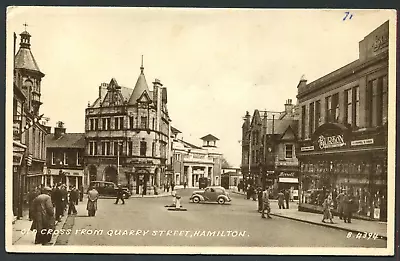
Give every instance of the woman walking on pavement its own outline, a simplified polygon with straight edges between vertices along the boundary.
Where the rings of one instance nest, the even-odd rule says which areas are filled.
[[[333,207],[333,203],[331,194],[329,194],[327,198],[324,200],[323,205],[323,217],[322,222],[326,224],[325,219],[329,219],[331,224],[333,224],[332,217],[331,208]]]
[[[279,209],[285,209],[284,204],[284,197],[285,199],[283,192],[284,191],[280,191],[278,194],[278,203]]]
[[[99,195],[98,191],[96,189],[92,188],[88,191],[88,200],[87,204],[88,216],[95,216],[97,209],[97,202]]]

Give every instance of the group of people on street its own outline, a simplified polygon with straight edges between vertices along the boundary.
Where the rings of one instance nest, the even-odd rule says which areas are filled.
[[[29,209],[29,219],[32,223],[30,230],[36,231],[35,240],[35,244],[39,244],[46,245],[50,243],[55,226],[57,222],[61,221],[61,217],[64,216],[68,207],[68,215],[77,214],[76,205],[78,205],[80,196],[80,192],[76,187],[72,186],[68,190],[66,184],[58,183],[52,188],[42,185],[34,189],[28,193]],[[90,188],[88,192],[88,199],[87,208],[89,216],[94,216],[97,209],[97,201],[100,194],[94,188]]]
[[[279,209],[289,209],[289,202],[292,201],[293,201],[293,193],[290,191],[286,189],[287,190],[281,190],[278,194],[278,205]],[[285,208],[285,204],[286,202],[286,206]]]
[[[171,188],[171,191],[174,191],[175,184],[174,182],[168,183],[170,182],[166,182],[163,184],[164,192],[167,191],[168,193]]]
[[[352,214],[354,210],[354,201],[350,194],[345,190],[343,190],[336,196],[337,211],[339,218],[339,219],[344,220],[345,223],[351,223],[352,215]],[[328,219],[330,220],[330,223],[334,223],[333,220],[333,216],[332,209],[333,211],[335,205],[333,199],[332,194],[328,194],[322,205],[323,207],[323,217],[322,222],[325,223],[325,220]]]

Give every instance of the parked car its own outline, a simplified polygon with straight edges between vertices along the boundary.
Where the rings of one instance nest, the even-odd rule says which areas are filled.
[[[193,203],[208,202],[218,202],[218,204],[224,204],[227,202],[231,202],[231,199],[228,192],[222,187],[218,186],[211,186],[209,187],[208,187],[204,190],[194,191],[191,196],[190,199]]]
[[[90,186],[94,187],[99,193],[100,196],[103,196],[116,197],[117,193],[118,187],[115,183],[111,182],[101,181],[92,181],[90,184]],[[129,189],[125,187],[122,188],[124,192],[123,197],[126,199],[130,197],[131,195],[131,193]]]

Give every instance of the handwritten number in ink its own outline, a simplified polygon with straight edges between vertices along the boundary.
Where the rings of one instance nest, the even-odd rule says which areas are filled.
[[[353,15],[349,12],[345,12],[345,17],[343,19],[344,22],[348,17],[349,21],[351,19]]]

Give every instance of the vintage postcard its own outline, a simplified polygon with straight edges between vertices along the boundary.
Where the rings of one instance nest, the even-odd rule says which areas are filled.
[[[394,236],[396,60],[396,14],[395,10],[239,9],[77,7],[13,7],[7,9],[6,223],[6,248],[8,252],[216,254],[359,255],[394,255]]]

